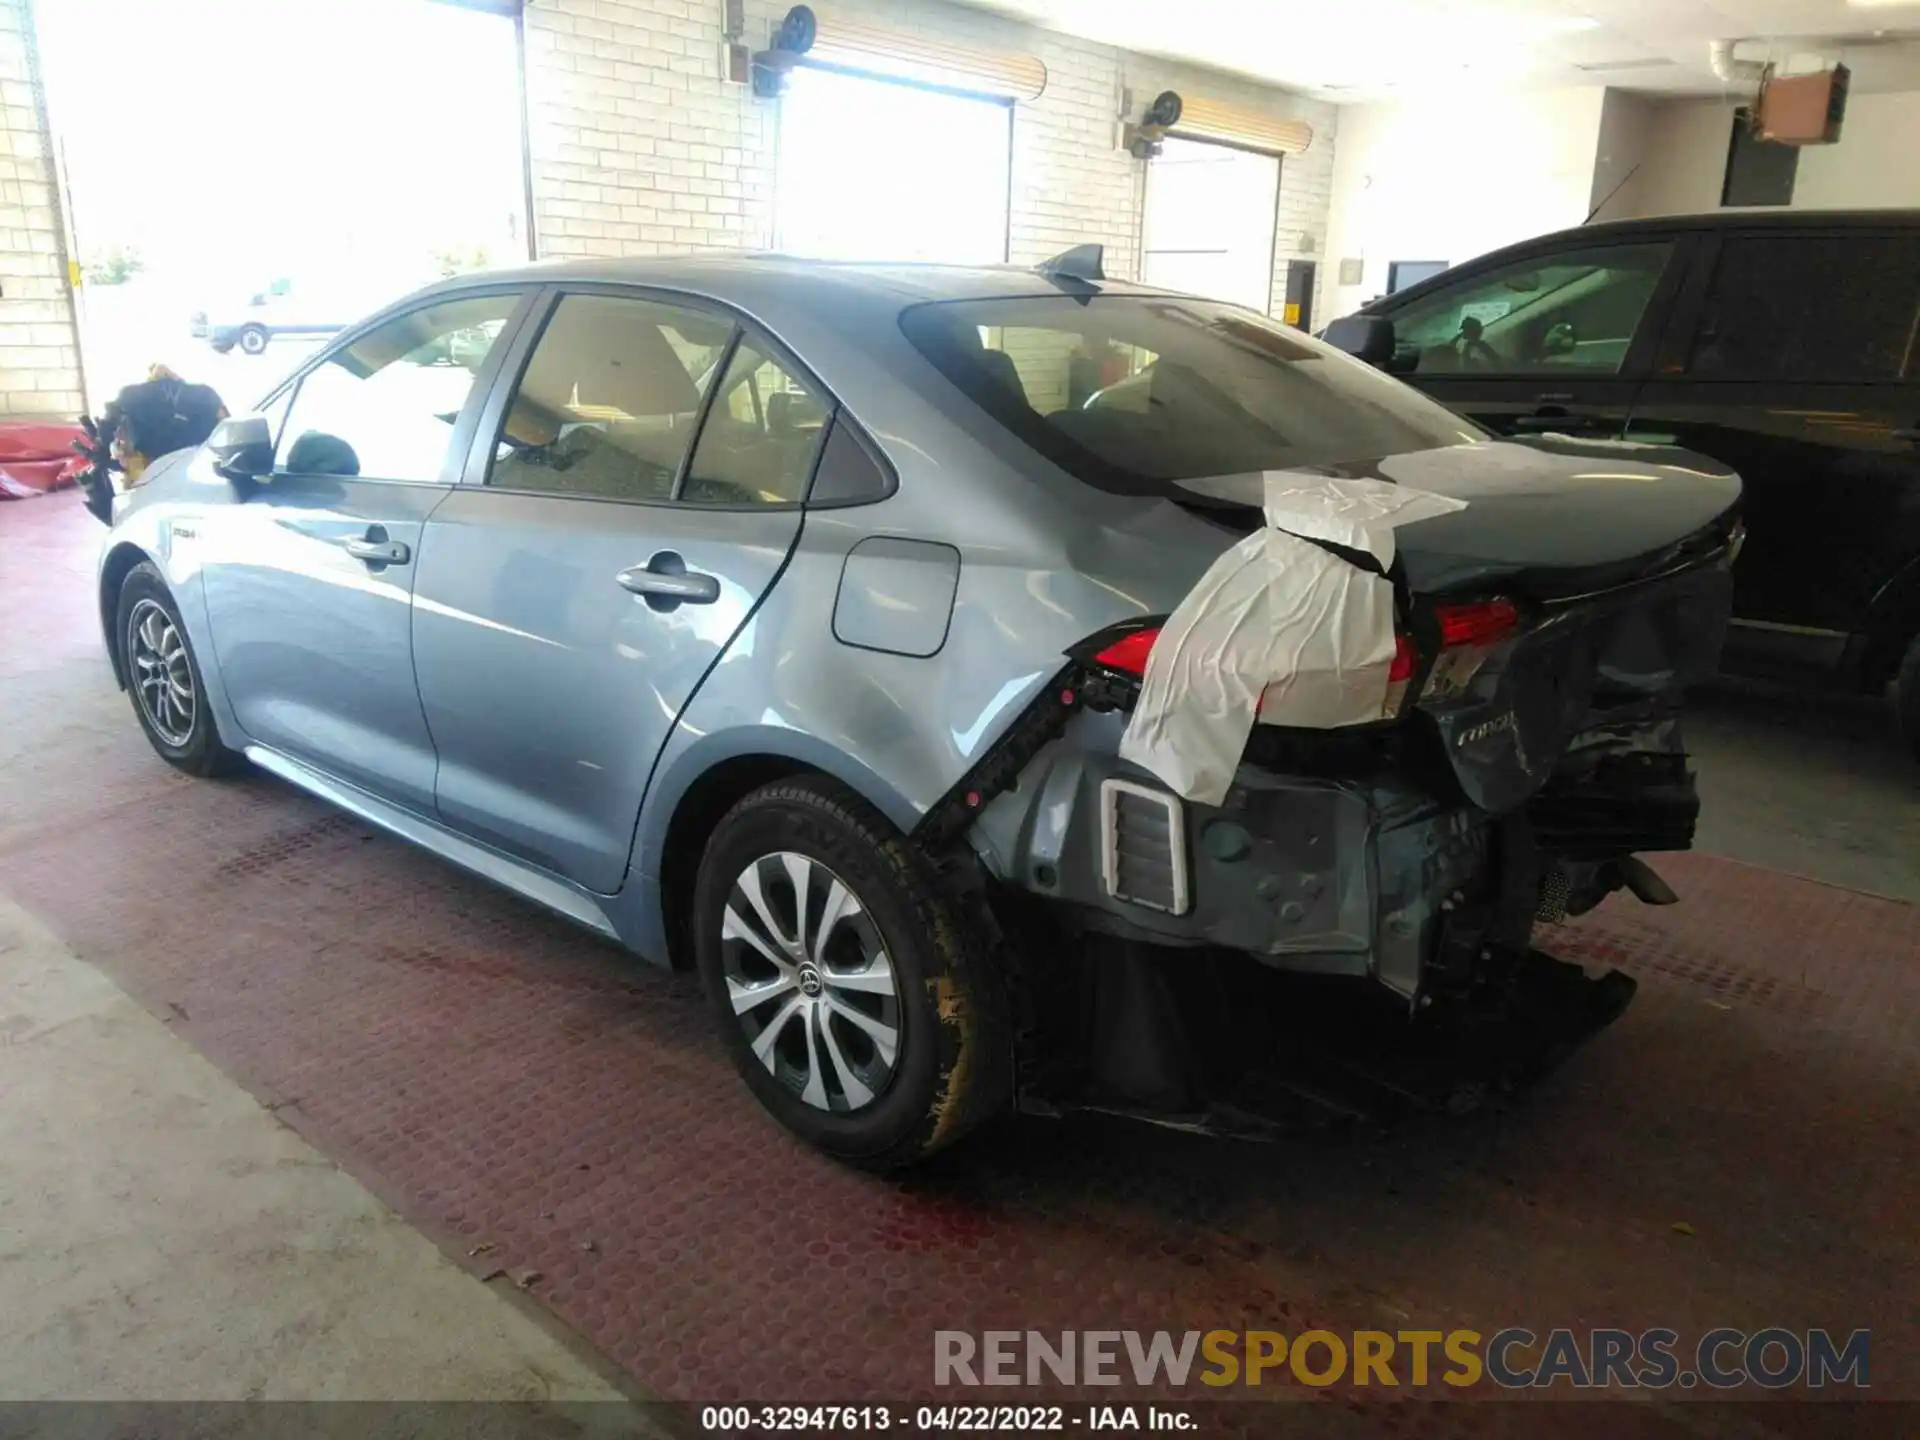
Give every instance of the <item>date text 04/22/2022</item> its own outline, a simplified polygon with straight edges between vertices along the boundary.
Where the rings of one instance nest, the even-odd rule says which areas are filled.
[[[1122,1404],[1086,1405],[948,1405],[907,1407],[883,1405],[838,1406],[707,1406],[700,1413],[701,1429],[714,1432],[783,1431],[806,1433],[902,1431],[906,1433],[1016,1433],[1133,1431],[1167,1433],[1194,1432],[1199,1426],[1192,1414],[1178,1407]]]

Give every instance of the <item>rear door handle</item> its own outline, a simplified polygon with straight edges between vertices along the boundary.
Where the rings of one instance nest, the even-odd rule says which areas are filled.
[[[1594,417],[1563,413],[1538,413],[1516,416],[1511,420],[1512,432],[1524,434],[1559,433],[1574,435],[1591,435],[1602,429],[1601,422]]]
[[[410,549],[405,543],[381,538],[370,537],[350,539],[344,542],[344,548],[348,554],[370,565],[405,565],[410,559]]]
[[[617,573],[616,580],[623,588],[646,600],[651,608],[667,612],[681,604],[711,604],[720,597],[720,582],[716,576],[688,569],[683,558],[676,552],[668,550],[656,553],[645,565],[631,567]]]

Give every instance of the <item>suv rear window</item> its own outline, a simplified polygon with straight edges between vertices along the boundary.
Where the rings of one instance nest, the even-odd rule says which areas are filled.
[[[908,338],[952,383],[1007,429],[1078,479],[1103,490],[1130,495],[1160,495],[1176,480],[1350,461],[1476,441],[1484,435],[1430,399],[1322,343],[1239,308],[1176,296],[1060,296],[931,303],[908,310],[900,322]]]

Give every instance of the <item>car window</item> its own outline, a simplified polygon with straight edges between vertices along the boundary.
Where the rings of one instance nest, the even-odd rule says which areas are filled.
[[[521,298],[513,293],[448,300],[405,313],[337,350],[301,380],[279,437],[276,467],[287,473],[338,475],[397,481],[434,482],[441,480],[454,425],[473,387],[474,377]]]
[[[822,397],[774,357],[764,343],[744,337],[731,357],[696,446],[680,498],[691,503],[742,505],[796,503],[803,499],[830,411]]]
[[[1669,242],[1604,247],[1511,264],[1440,289],[1390,312],[1401,354],[1418,354],[1414,375],[1575,373],[1618,374],[1672,252]]]
[[[1702,378],[1735,380],[1882,381],[1915,374],[1914,340],[1920,305],[1920,237],[1862,235],[1853,237],[1737,236],[1724,242],[1689,362],[1689,372]]]
[[[943,302],[914,307],[901,318],[904,331],[926,358],[991,417],[1076,478],[1117,494],[1162,495],[1173,481],[1375,457],[1479,440],[1482,433],[1427,397],[1327,345],[1240,308],[1184,297],[1050,295],[1019,299]]]
[[[504,414],[487,483],[499,488],[635,501],[670,499],[698,418],[702,401],[733,335],[732,322],[699,310],[648,300],[579,294],[562,297],[538,341]]]

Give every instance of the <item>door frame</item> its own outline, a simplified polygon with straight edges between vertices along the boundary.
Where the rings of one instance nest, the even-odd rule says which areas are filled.
[[[437,304],[496,295],[519,295],[519,299],[474,378],[448,442],[439,478],[429,484],[459,484],[470,453],[473,430],[496,386],[507,353],[519,344],[542,287],[538,282],[507,280],[456,287],[427,294],[416,292],[341,331],[335,339],[306,360],[259,401],[249,413],[266,413],[284,397],[288,404],[280,423],[291,417],[299,389],[309,375],[359,339],[395,319]],[[274,434],[277,464],[280,432]]]
[[[538,286],[510,343],[494,346],[501,362],[491,375],[486,401],[477,413],[454,484],[486,491],[487,477],[493,459],[494,439],[534,351],[562,300],[571,295],[593,295],[658,303],[711,314],[732,323],[733,333],[717,362],[716,381],[703,396],[681,465],[682,473],[690,463],[727,366],[741,342],[750,335],[776,361],[818,392],[827,404],[823,434],[849,412],[831,388],[760,320],[736,305],[696,292],[656,283],[603,280],[553,281]],[[689,507],[705,511],[805,509],[809,502],[804,499],[775,505],[733,506],[703,504]],[[679,507],[687,503],[677,498],[620,500],[603,497],[572,497],[618,504]],[[816,473],[824,438],[813,459]]]

